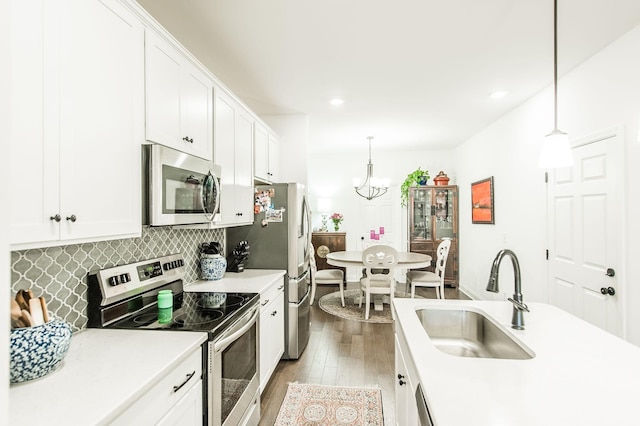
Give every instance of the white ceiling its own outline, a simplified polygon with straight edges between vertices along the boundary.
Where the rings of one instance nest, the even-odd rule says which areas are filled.
[[[137,0],[150,13],[236,94],[259,115],[286,114],[308,115],[310,151],[367,150],[367,136],[374,136],[373,149],[437,149],[456,146],[553,82],[553,0],[548,0]],[[567,72],[640,23],[640,0],[558,0],[559,74]],[[508,90],[508,95],[498,101],[488,96],[496,90]],[[341,107],[330,106],[329,99],[341,97],[346,101]]]

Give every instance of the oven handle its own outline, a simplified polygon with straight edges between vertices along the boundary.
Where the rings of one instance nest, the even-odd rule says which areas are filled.
[[[215,355],[223,351],[232,343],[239,337],[243,334],[251,327],[255,324],[259,314],[258,306],[255,306],[253,314],[246,324],[245,324],[238,330],[218,341],[214,343],[214,349]]]

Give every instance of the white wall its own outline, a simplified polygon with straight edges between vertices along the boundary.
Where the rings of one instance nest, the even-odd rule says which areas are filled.
[[[307,156],[308,146],[308,115],[297,114],[299,115],[267,115],[261,117],[271,128],[278,136],[280,152],[279,157],[279,177],[278,182],[298,182],[308,186],[307,166],[304,160]]]
[[[502,299],[513,290],[509,262],[501,268],[505,271],[500,296],[484,291],[493,257],[502,248],[511,248],[518,254],[523,276],[523,293],[526,300],[548,302],[545,251],[547,245],[545,216],[546,196],[543,171],[536,167],[542,139],[552,128],[552,95],[550,87],[467,141],[455,150],[455,165],[458,183],[461,188],[460,206],[461,238],[460,268],[461,289],[483,299]],[[575,140],[618,126],[624,127],[625,155],[625,199],[626,233],[619,238],[626,239],[622,280],[619,290],[625,299],[626,339],[640,346],[640,261],[640,226],[636,220],[640,215],[640,134],[640,27],[637,27],[559,80],[559,127]],[[495,182],[496,225],[471,225],[469,183],[493,175]]]

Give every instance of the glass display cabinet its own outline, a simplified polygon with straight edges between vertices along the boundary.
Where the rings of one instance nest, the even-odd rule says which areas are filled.
[[[434,186],[421,186],[409,188],[408,213],[408,250],[412,252],[427,254],[433,257],[432,265],[437,257],[436,250],[440,242],[446,238],[451,239],[452,242],[446,266],[445,283],[452,287],[458,287],[458,187],[454,185],[448,186]],[[433,266],[428,269],[433,271]]]

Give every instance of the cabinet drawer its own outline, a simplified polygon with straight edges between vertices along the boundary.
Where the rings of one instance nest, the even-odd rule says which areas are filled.
[[[283,279],[279,279],[276,283],[273,284],[270,288],[260,295],[260,304],[262,309],[269,305],[275,301],[279,294],[284,291],[284,283]]]
[[[111,423],[115,425],[150,424],[155,424],[164,416],[196,385],[202,381],[202,351],[200,347],[177,366],[165,374],[159,381]]]

